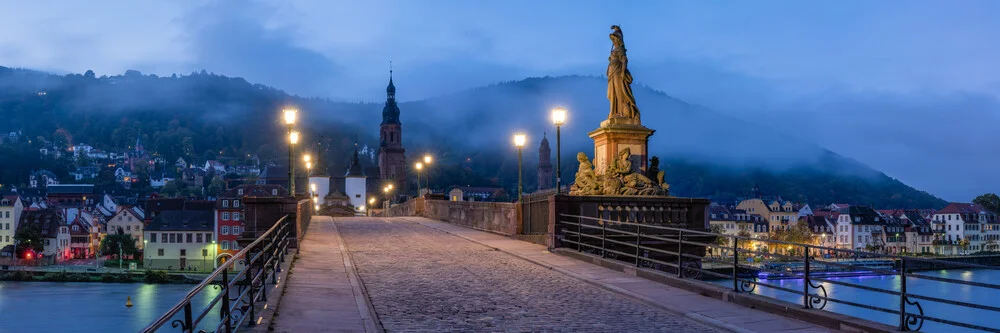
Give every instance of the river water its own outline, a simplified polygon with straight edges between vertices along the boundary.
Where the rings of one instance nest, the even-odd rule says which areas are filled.
[[[43,332],[137,332],[181,300],[194,285],[166,285],[144,284],[28,282],[0,282],[0,333]],[[1000,292],[985,288],[954,284],[948,284],[930,280],[910,278],[907,282],[908,293],[990,306],[1000,307]],[[920,300],[925,315],[1000,329],[1000,313]],[[822,283],[830,297],[891,309],[898,309],[900,297],[829,283]],[[992,270],[944,270],[917,273],[922,275],[995,284],[1000,278],[1000,271]],[[898,326],[898,315],[829,302],[823,310],[835,312]],[[899,278],[895,276],[827,278],[831,280],[899,291]],[[758,285],[754,293],[798,304],[802,303],[801,296]],[[928,332],[976,332],[972,330],[926,321],[921,331]],[[194,299],[195,310],[204,308],[219,291],[208,288]],[[801,291],[802,279],[779,280],[762,280],[761,282]],[[209,315],[205,324],[213,326],[218,323],[217,316]],[[130,295],[134,305],[131,309],[123,306]],[[715,281],[727,287],[733,285],[731,281]],[[908,307],[908,312],[915,312],[914,307]]]
[[[907,278],[907,294],[940,298],[949,300],[996,307],[1000,307],[1000,291],[986,288],[915,278]],[[1000,328],[1000,313],[986,310],[965,307],[911,298],[911,301],[918,301],[926,316],[994,328]],[[898,311],[900,300],[899,296],[886,294],[842,285],[813,282],[825,286],[829,297]],[[937,271],[918,272],[919,275],[994,284],[1000,281],[1000,270],[941,270]],[[898,314],[893,314],[832,302],[828,302],[824,310],[835,312],[891,325],[898,326],[899,320]],[[896,291],[900,291],[900,280],[898,276],[868,276],[856,277],[824,278],[828,280],[861,285]],[[797,304],[802,304],[802,296],[759,285],[753,293]],[[943,324],[926,320],[921,331],[926,332],[980,332],[980,331]],[[800,279],[785,279],[783,280],[763,280],[759,282],[796,290],[802,290],[804,282]],[[731,288],[732,280],[715,282]],[[916,307],[907,305],[907,313],[917,313]]]
[[[168,310],[185,296],[195,286],[190,284],[162,284],[73,283],[39,282],[0,282],[0,333],[43,332],[137,332]],[[208,288],[196,297],[193,303],[195,311],[205,307],[219,291]],[[206,324],[213,326],[218,323],[218,316],[206,316]],[[130,296],[134,305],[130,308],[125,308],[126,300]],[[180,331],[172,329],[164,331]]]

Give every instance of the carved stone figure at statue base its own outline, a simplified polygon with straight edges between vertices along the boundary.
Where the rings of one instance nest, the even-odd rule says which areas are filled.
[[[586,154],[582,152],[578,153],[577,158],[580,162],[575,183],[571,186],[570,195],[580,196],[593,195],[626,196],[669,196],[669,185],[663,182],[663,171],[658,172],[658,182],[654,182],[643,174],[632,171],[631,153],[629,148],[625,148],[618,154],[618,158],[611,163],[603,174],[597,175],[594,171],[593,166],[587,158]]]

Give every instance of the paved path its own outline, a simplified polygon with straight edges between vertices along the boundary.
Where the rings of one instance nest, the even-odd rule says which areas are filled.
[[[723,301],[703,296],[692,292],[637,277],[589,263],[551,253],[543,246],[459,226],[423,218],[407,217],[403,219],[468,240],[509,253],[556,271],[573,276],[581,283],[600,286],[671,311],[675,314],[709,323],[735,331],[750,332],[834,332],[834,330],[774,314],[766,313]],[[452,239],[449,243],[458,242]]]
[[[387,332],[717,332],[719,330],[686,317],[598,287],[500,251],[427,226],[432,221],[413,218],[338,218],[338,227],[352,255],[379,319]],[[513,243],[517,241],[474,230],[455,227],[469,232],[498,237]],[[283,300],[280,319],[284,319],[285,305]],[[314,233],[306,241],[313,240]]]
[[[352,285],[350,262],[343,254],[340,247],[341,241],[332,218],[323,216],[315,216],[312,221],[307,235],[303,241],[299,256],[290,272],[274,323],[275,332],[366,332],[366,322],[369,332],[373,331],[370,320],[366,321],[367,313],[363,294],[357,290],[357,281]]]

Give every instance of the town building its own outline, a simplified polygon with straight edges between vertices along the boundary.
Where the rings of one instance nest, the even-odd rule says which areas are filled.
[[[455,187],[449,191],[449,201],[467,201],[498,202],[506,202],[510,200],[508,193],[503,188],[491,187]]]
[[[94,184],[55,184],[47,186],[47,199],[49,206],[65,206],[80,207],[93,205],[97,195],[94,194]]]
[[[113,234],[124,233],[132,236],[136,243],[136,248],[140,249],[144,249],[144,216],[136,210],[131,207],[124,206],[120,206],[119,211],[110,218],[106,224],[107,234]]]
[[[191,210],[183,211],[169,210],[160,212],[144,231],[144,237],[149,240],[144,251],[144,258],[145,266],[154,269],[208,271],[214,269],[213,259],[216,255],[214,244],[214,210]]]
[[[397,194],[405,194],[407,182],[407,168],[404,148],[402,142],[402,131],[400,117],[400,110],[395,99],[396,87],[395,89],[390,69],[390,80],[386,90],[387,98],[382,113],[382,121],[380,125],[380,142],[378,156],[379,175],[382,182],[393,185]]]
[[[958,254],[984,251],[988,248],[996,248],[1000,233],[1000,223],[997,219],[997,215],[976,204],[968,203],[950,203],[945,207],[933,213],[932,223],[938,230],[943,232],[935,250],[936,254]]]
[[[765,203],[764,199],[758,198],[752,198],[741,201],[735,208],[740,209],[745,211],[750,214],[758,214],[765,218],[770,224],[769,228],[771,231],[784,230],[788,230],[798,222],[799,216],[799,206],[788,201],[784,201],[779,198],[770,201],[770,203]]]
[[[27,211],[22,215],[18,227],[19,230],[23,228],[38,228],[41,233],[41,240],[43,244],[43,249],[41,257],[45,257],[54,258],[58,261],[70,256],[70,237],[69,228],[64,219],[56,209],[42,209],[41,210]],[[37,252],[34,256],[38,256]]]
[[[216,236],[216,243],[214,247],[212,257],[215,267],[224,263],[232,258],[240,249],[238,240],[246,229],[247,210],[244,200],[248,198],[259,199],[283,199],[288,197],[287,190],[277,185],[244,184],[228,190],[217,199],[214,212],[213,231]]]
[[[541,191],[553,188],[553,167],[551,159],[551,150],[547,138],[543,133],[543,139],[542,139],[538,150],[539,158],[537,173],[537,177],[538,191]]]
[[[839,248],[866,251],[881,249],[885,248],[884,229],[886,223],[885,219],[880,214],[870,207],[858,206],[850,206],[846,209],[842,209],[837,220],[837,247]]]
[[[4,195],[0,197],[0,249],[4,248],[9,245],[13,246],[15,234],[22,214],[25,208],[24,203],[18,195]]]
[[[345,193],[349,200],[351,206],[360,211],[366,204],[367,198],[367,178],[360,163],[357,145],[355,145],[355,150],[352,157],[351,163],[345,175]]]

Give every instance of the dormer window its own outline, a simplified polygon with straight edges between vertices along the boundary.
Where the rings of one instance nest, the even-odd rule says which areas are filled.
[[[234,208],[238,208],[240,205],[240,201],[238,200],[234,200],[233,202],[233,206]]]
[[[241,197],[244,193],[244,189],[240,188],[242,189],[238,189],[237,191],[238,195],[241,195]]]
[[[278,193],[277,189],[272,189],[272,194],[273,196],[277,196],[278,194]]]
[[[226,208],[229,207],[229,201],[227,200],[222,200],[222,207]]]

